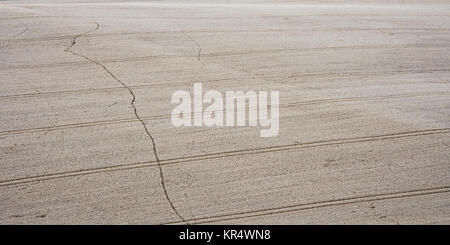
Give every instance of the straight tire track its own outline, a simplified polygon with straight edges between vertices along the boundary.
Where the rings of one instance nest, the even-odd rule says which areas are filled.
[[[345,98],[325,99],[319,100],[303,101],[288,103],[279,104],[279,108],[287,108],[301,106],[330,103],[356,102],[359,101],[370,101],[385,100],[401,98],[410,98],[432,96],[450,95],[450,92],[431,92],[427,93],[415,93],[379,96],[365,97],[349,97]],[[60,130],[78,128],[94,126],[115,124],[135,122],[139,122],[139,119],[135,118],[124,118],[126,119],[106,120],[98,121],[81,123],[67,124],[52,126],[35,128],[15,130],[0,131],[0,136],[4,136],[22,134],[27,133],[44,132],[56,130]],[[144,117],[140,117],[144,121],[149,121],[167,119],[171,118],[171,115],[158,115],[160,116]],[[248,104],[245,108],[237,109],[237,111],[247,110],[249,109]],[[191,116],[195,115],[193,112]]]
[[[376,201],[411,197],[435,194],[444,193],[450,193],[450,186],[442,186],[444,187],[439,187],[424,189],[418,189],[407,191],[389,193],[369,195],[336,199],[300,204],[284,206],[275,208],[264,209],[252,211],[236,213],[205,217],[190,219],[186,220],[191,224],[207,224],[222,221],[233,220],[278,214],[308,210],[327,207],[347,205],[356,203]],[[177,222],[169,222],[168,224],[180,224]]]
[[[388,70],[373,72],[358,72],[332,73],[320,73],[298,74],[291,75],[285,76],[259,76],[237,77],[232,78],[212,79],[201,82],[204,83],[213,83],[217,82],[234,80],[236,81],[248,79],[285,79],[290,78],[313,77],[343,77],[377,75],[391,75],[408,73],[413,74],[417,74],[439,72],[449,72],[450,69],[430,69],[426,70]],[[122,87],[110,87],[106,88],[100,88],[86,89],[70,90],[54,91],[34,93],[15,94],[9,95],[0,95],[0,99],[43,96],[50,95],[70,94],[85,93],[90,93],[100,91],[109,91],[119,89],[125,89]],[[142,85],[128,86],[132,89],[155,88],[164,87],[168,87],[184,85],[193,85],[193,82],[174,82],[170,83],[166,83],[154,84]]]
[[[294,150],[305,148],[321,147],[328,146],[375,141],[382,140],[387,140],[401,138],[450,133],[450,128],[443,128],[439,129],[433,129],[396,133],[382,135],[361,137],[342,139],[331,140],[301,143],[259,148],[228,151],[199,155],[166,159],[160,159],[159,162],[155,161],[142,162],[103,167],[88,169],[71,171],[41,175],[0,181],[0,187],[5,186],[9,186],[42,181],[70,177],[100,173],[151,167],[161,167],[166,165],[170,165],[189,162],[224,158],[237,156],[241,156],[281,151]]]

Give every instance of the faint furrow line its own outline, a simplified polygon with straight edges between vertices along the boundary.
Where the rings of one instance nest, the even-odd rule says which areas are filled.
[[[408,49],[412,48],[416,49],[423,48],[433,49],[440,48],[448,48],[448,46],[428,46],[406,45],[389,46],[387,45],[362,45],[360,46],[348,46],[326,47],[295,48],[284,48],[264,50],[253,50],[237,52],[233,51],[225,52],[217,52],[202,54],[202,56],[211,57],[236,56],[243,55],[268,54],[288,52],[317,51],[322,51],[333,50],[335,51],[351,49],[353,50],[358,49],[364,50],[367,49]],[[152,55],[137,57],[119,58],[105,59],[98,62],[104,63],[111,63],[130,62],[143,61],[155,59],[163,59],[186,58],[191,56],[188,54],[175,54],[173,55]],[[89,64],[89,62],[77,61],[79,62],[72,61],[70,62],[61,62],[45,64],[11,66],[7,67],[1,67],[0,70],[34,69],[39,68],[50,68],[62,66],[79,65],[84,65]],[[200,48],[196,58],[200,59]]]
[[[203,81],[202,83],[212,83],[224,81],[236,81],[248,79],[286,79],[290,78],[311,77],[326,77],[331,76],[335,77],[350,76],[362,76],[375,75],[384,74],[382,75],[391,74],[400,74],[407,73],[416,74],[438,72],[446,72],[450,71],[450,69],[422,69],[420,70],[382,70],[375,72],[357,72],[359,71],[340,73],[316,73],[296,74],[285,76],[245,76],[228,78],[212,79]],[[91,93],[101,91],[109,91],[119,89],[126,89],[122,87],[108,87],[106,88],[80,89],[76,90],[69,90],[55,91],[32,93],[17,94],[7,95],[0,95],[0,99],[16,98],[27,97],[44,96],[49,95],[72,94],[81,93]],[[163,87],[167,87],[187,85],[193,86],[195,82],[166,82],[168,83],[148,84],[142,85],[128,86],[132,89],[157,88]]]
[[[385,200],[403,198],[435,194],[446,193],[450,192],[450,186],[441,186],[443,187],[438,187],[423,189],[418,189],[406,191],[387,193],[352,197],[328,200],[301,204],[291,205],[274,208],[262,209],[253,211],[234,213],[191,219],[187,221],[192,224],[203,224],[223,221],[234,220],[257,217],[278,214],[321,208],[328,207],[345,205],[364,202],[378,201]],[[168,224],[178,224],[178,222],[169,222]]]
[[[189,32],[194,33],[246,33],[250,32],[255,33],[286,32],[299,33],[306,32],[329,31],[392,31],[422,31],[426,32],[443,31],[450,31],[450,28],[312,28],[310,29],[265,29],[257,30],[253,29],[241,30],[189,30]],[[178,31],[144,31],[140,32],[116,32],[104,33],[92,34],[88,37],[113,37],[120,36],[129,35],[170,34],[177,33]],[[73,36],[67,35],[61,35],[63,36],[45,37],[39,37],[23,39],[18,39],[16,40],[22,42],[45,41],[49,41],[58,40],[69,39]]]
[[[80,57],[95,64],[103,69],[107,73],[117,82],[124,88],[128,90],[132,98],[131,103],[136,119],[140,122],[144,129],[152,144],[153,153],[156,159],[157,165],[158,166],[161,180],[161,185],[166,199],[171,207],[171,208],[182,222],[185,221],[178,211],[175,207],[168,194],[167,188],[166,188],[164,176],[162,168],[159,157],[157,153],[156,145],[155,141],[153,137],[149,131],[145,122],[141,118],[138,113],[135,105],[136,97],[133,90],[129,87],[114,74],[107,68],[99,62],[84,55],[72,51],[72,47],[75,45],[78,38],[98,29],[100,27],[98,23],[94,23],[96,24],[96,28],[82,34],[75,36],[72,40],[72,44],[64,51],[69,52],[76,56]]]
[[[126,89],[122,87],[108,87],[106,88],[80,89],[74,90],[49,91],[49,92],[28,93],[20,94],[4,95],[0,95],[0,99],[16,98],[29,97],[41,96],[52,95],[69,94],[86,93],[90,93],[106,91],[111,91],[119,89]],[[155,88],[168,87],[184,85],[193,85],[193,82],[166,82],[168,83],[148,84],[142,85],[128,86],[132,89]],[[250,76],[248,77],[237,77],[233,78],[213,79],[202,82],[203,83],[211,83],[221,81],[237,80],[244,79],[250,79],[259,78],[259,76]]]
[[[450,95],[450,92],[432,92],[426,93],[417,93],[403,94],[379,96],[365,97],[354,97],[340,98],[293,102],[289,103],[283,103],[278,106],[280,108],[288,108],[292,107],[331,103],[353,102],[362,101],[370,101],[385,100],[401,98],[413,98],[418,97],[433,96]],[[117,124],[124,123],[135,122],[140,121],[136,118],[124,118],[126,119],[106,120],[81,123],[67,124],[45,127],[24,129],[16,130],[0,131],[0,136],[14,135],[19,134],[41,132],[87,127],[93,126]],[[144,121],[152,121],[157,120],[170,119],[172,115],[157,115],[159,116],[143,117],[140,118]],[[242,111],[256,108],[247,106],[242,108],[237,108],[236,111]],[[195,115],[200,115],[200,113],[191,112],[192,119]],[[228,110],[225,109],[217,111],[224,113]]]
[[[411,74],[418,74],[438,72],[449,72],[450,69],[446,68],[440,69],[423,69],[401,70],[380,70],[373,72],[366,72],[357,70],[350,72],[319,73],[302,73],[283,76],[262,76],[258,75],[227,78],[213,79],[202,81],[202,83],[214,83],[224,81],[237,81],[249,79],[263,79],[267,81],[267,79],[286,79],[308,77],[341,77],[364,76],[390,75],[410,73]],[[84,93],[91,93],[99,91],[109,91],[119,89],[125,89],[122,87],[108,87],[104,88],[95,88],[71,90],[50,91],[46,92],[26,93],[20,94],[0,95],[0,99],[28,97],[65,94]],[[133,89],[156,88],[188,85],[193,86],[195,82],[168,82],[166,83],[149,84],[128,86]],[[259,80],[255,83],[261,83]],[[275,81],[276,83],[280,83],[279,81]],[[289,82],[281,82],[285,84]],[[291,83],[295,85],[295,82]]]
[[[249,16],[235,16],[231,17],[225,16],[201,17],[176,17],[172,16],[168,17],[159,16],[153,17],[140,17],[132,16],[134,17],[114,16],[109,17],[103,16],[89,16],[92,18],[102,18],[125,19],[139,19],[150,20],[167,19],[174,20],[172,19],[183,20],[192,20],[215,19],[234,19],[255,19],[278,18],[290,18],[307,17],[330,16],[341,16],[345,17],[352,16],[363,16],[386,17],[398,17],[398,14],[374,14],[366,13],[362,14],[356,13],[347,13],[343,14],[335,13],[327,13],[321,14],[307,14],[285,15],[271,15]],[[22,16],[0,17],[0,21],[10,20],[17,19],[54,18],[68,18],[66,19],[77,18],[73,16],[43,15],[32,15],[28,16]],[[449,17],[449,15],[443,14],[403,14],[402,17]]]
[[[99,173],[119,171],[133,169],[153,167],[159,167],[169,165],[206,160],[218,159],[223,158],[267,153],[302,149],[307,148],[322,147],[346,144],[368,142],[382,140],[389,140],[401,138],[422,136],[429,135],[433,135],[450,133],[450,128],[444,128],[440,129],[433,129],[396,133],[382,135],[361,137],[342,139],[319,141],[276,146],[228,151],[199,155],[166,159],[162,159],[158,161],[150,161],[104,167],[55,173],[7,180],[0,181],[0,186],[8,186],[54,179]]]

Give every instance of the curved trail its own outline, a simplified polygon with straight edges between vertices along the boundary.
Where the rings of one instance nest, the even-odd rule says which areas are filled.
[[[161,185],[166,199],[174,213],[175,213],[182,222],[186,223],[185,219],[181,215],[175,207],[168,194],[168,192],[165,184],[165,180],[160,160],[158,156],[155,141],[153,137],[148,129],[146,124],[142,118],[138,115],[137,109],[135,105],[136,96],[131,88],[129,87],[122,81],[118,78],[108,69],[104,65],[99,62],[84,55],[77,53],[72,50],[73,47],[76,43],[77,39],[88,34],[89,33],[99,29],[100,25],[95,22],[96,26],[95,28],[84,33],[74,36],[72,40],[71,45],[65,49],[65,52],[68,52],[74,55],[82,58],[86,60],[95,64],[103,69],[107,73],[118,83],[124,88],[128,90],[132,98],[131,103],[136,119],[140,122],[144,129],[152,144],[153,153],[156,159],[157,165],[158,166],[161,180]]]

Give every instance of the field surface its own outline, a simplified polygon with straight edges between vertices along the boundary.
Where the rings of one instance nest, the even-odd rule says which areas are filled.
[[[265,1],[50,1],[0,1],[0,224],[354,224],[450,224],[450,5],[448,1]],[[280,135],[262,139],[259,127],[174,127],[171,122],[172,94],[178,90],[192,91],[194,82],[203,82],[203,91],[280,91]]]

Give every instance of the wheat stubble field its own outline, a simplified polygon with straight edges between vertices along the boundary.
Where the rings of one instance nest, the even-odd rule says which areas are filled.
[[[0,224],[370,224],[450,224],[450,4],[446,1],[273,1],[114,1],[0,1]],[[268,138],[259,138],[259,129],[254,127],[174,127],[171,123],[171,94],[178,90],[192,90],[194,82],[203,82],[203,90],[277,90],[280,94],[279,136]]]

